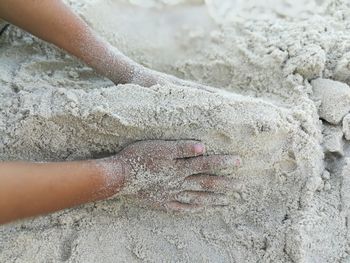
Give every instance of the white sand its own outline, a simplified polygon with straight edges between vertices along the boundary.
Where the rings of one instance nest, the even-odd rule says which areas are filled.
[[[205,142],[210,153],[239,154],[245,165],[232,173],[238,185],[231,192],[230,204],[227,208],[196,215],[177,216],[142,208],[136,204],[114,199],[0,227],[0,262],[350,262],[348,220],[350,211],[349,144],[342,135],[349,139],[350,49],[350,7],[347,1],[324,1],[297,0],[243,1],[157,0],[71,0],[71,4],[96,31],[137,61],[149,67],[220,88],[216,94],[172,86],[158,86],[148,89],[133,85],[114,86],[110,81],[101,78],[69,56],[13,27],[0,40],[0,160],[22,159],[39,161],[52,160],[70,160],[101,157],[118,151],[131,142],[144,139],[196,139]]]

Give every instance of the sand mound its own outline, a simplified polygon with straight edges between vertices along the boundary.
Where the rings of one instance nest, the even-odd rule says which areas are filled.
[[[173,261],[188,262],[347,262],[348,236],[347,221],[349,212],[348,143],[342,136],[349,137],[349,94],[348,61],[350,46],[350,9],[344,1],[330,1],[323,4],[299,0],[287,9],[289,1],[271,1],[263,6],[255,1],[207,1],[121,1],[79,0],[71,3],[84,19],[113,44],[142,64],[162,71],[217,87],[218,91],[214,93],[173,86],[156,86],[149,89],[133,85],[113,85],[67,55],[13,27],[0,42],[0,99],[0,156],[2,160],[21,159],[41,161],[54,160],[71,160],[102,157],[117,152],[131,142],[147,139],[195,139],[204,141],[210,153],[239,154],[244,165],[231,173],[238,185],[231,192],[230,207],[197,215],[177,216],[142,208],[135,204],[117,199],[92,204],[47,216],[0,227],[0,261],[39,262],[169,262]]]

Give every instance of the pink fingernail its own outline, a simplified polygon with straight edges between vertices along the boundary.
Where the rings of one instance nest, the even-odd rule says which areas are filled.
[[[194,148],[196,154],[201,154],[205,152],[205,148],[204,145],[200,144],[196,144],[195,143]]]

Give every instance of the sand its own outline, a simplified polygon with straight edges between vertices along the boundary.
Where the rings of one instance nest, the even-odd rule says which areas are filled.
[[[347,1],[299,1],[277,0],[263,1],[137,0],[81,0],[68,2],[98,32],[112,44],[143,65],[183,78],[216,87],[215,93],[169,85],[146,88],[135,85],[114,85],[68,55],[12,26],[0,40],[0,159],[41,161],[74,160],[104,157],[118,152],[125,146],[137,140],[166,139],[191,139],[204,141],[209,153],[240,155],[243,166],[230,172],[236,183],[230,192],[228,207],[187,215],[175,215],[141,207],[137,202],[116,198],[0,227],[0,262],[349,262],[350,168],[349,140],[350,136],[350,66],[350,7]]]

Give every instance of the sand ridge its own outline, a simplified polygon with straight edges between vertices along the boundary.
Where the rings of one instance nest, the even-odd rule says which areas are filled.
[[[11,29],[0,42],[0,60],[6,62],[0,68],[0,131],[1,135],[0,156],[1,160],[22,159],[39,161],[60,160],[72,160],[102,157],[117,152],[133,141],[155,139],[195,139],[205,142],[209,153],[240,155],[244,166],[229,172],[236,182],[236,186],[231,192],[228,208],[192,215],[177,216],[143,208],[136,203],[117,198],[6,226],[0,227],[0,261],[39,262],[115,262],[116,258],[122,262],[168,262],[176,259],[180,262],[347,262],[348,231],[347,223],[349,211],[347,201],[348,142],[344,138],[348,133],[348,99],[349,95],[347,58],[350,46],[347,15],[350,11],[346,1],[327,1],[322,6],[310,0],[303,10],[304,0],[295,2],[292,9],[284,8],[291,1],[280,1],[279,12],[273,4],[258,8],[254,1],[232,1],[241,12],[234,10],[236,17],[227,9],[219,21],[215,15],[224,12],[216,9],[214,1],[147,1],[148,6],[140,6],[140,1],[71,1],[77,12],[105,38],[135,60],[152,68],[217,87],[216,93],[168,85],[145,88],[131,84],[115,86],[69,56],[15,28]],[[261,14],[254,19],[249,16],[249,9]],[[300,9],[305,12],[286,12]]]

